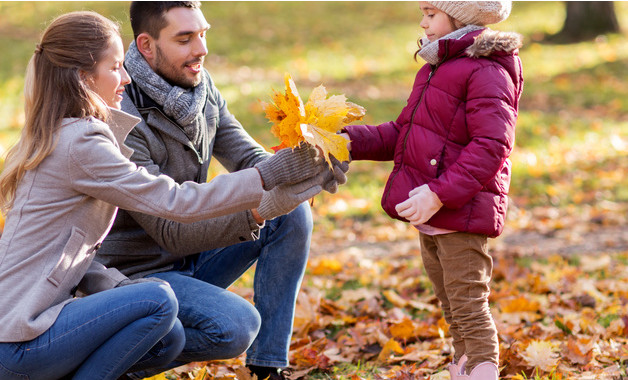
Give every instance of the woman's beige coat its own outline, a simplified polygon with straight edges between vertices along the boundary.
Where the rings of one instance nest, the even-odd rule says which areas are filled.
[[[257,207],[263,194],[260,177],[254,168],[216,177],[209,183],[200,184],[188,182],[179,185],[167,176],[153,176],[127,159],[132,152],[122,144],[129,132],[140,119],[117,110],[112,110],[112,122],[108,125],[96,119],[65,119],[55,150],[34,169],[27,172],[18,187],[13,208],[7,215],[5,229],[0,239],[0,342],[17,342],[31,340],[46,331],[55,321],[63,306],[72,300],[79,283],[89,292],[111,289],[125,277],[114,269],[108,269],[93,260],[96,251],[110,228],[119,207],[183,222],[194,222]]]

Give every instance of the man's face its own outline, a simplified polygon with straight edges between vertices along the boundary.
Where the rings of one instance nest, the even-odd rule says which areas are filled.
[[[177,7],[169,10],[165,15],[167,26],[161,30],[159,37],[155,42],[155,57],[150,63],[154,71],[171,84],[184,88],[191,88],[199,84],[202,79],[204,58],[207,54],[206,39],[206,33],[210,26],[205,19],[200,9]]]

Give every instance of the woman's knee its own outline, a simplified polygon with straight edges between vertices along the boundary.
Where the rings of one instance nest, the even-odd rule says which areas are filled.
[[[183,325],[179,319],[175,319],[173,327],[160,341],[163,347],[162,353],[159,357],[163,363],[162,365],[165,366],[174,361],[180,354],[184,348],[186,340]]]
[[[179,308],[179,304],[176,296],[173,290],[167,282],[163,281],[156,281],[154,282],[147,282],[135,284],[130,286],[135,287],[138,294],[141,294],[144,299],[150,301],[153,306],[152,311],[153,314],[160,314],[167,318],[171,323],[170,329],[174,327]]]

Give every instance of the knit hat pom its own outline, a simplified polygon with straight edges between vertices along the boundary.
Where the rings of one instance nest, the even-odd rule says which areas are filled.
[[[483,26],[498,23],[507,19],[510,14],[512,7],[512,1],[427,1],[432,5],[457,20],[467,25],[476,25]]]

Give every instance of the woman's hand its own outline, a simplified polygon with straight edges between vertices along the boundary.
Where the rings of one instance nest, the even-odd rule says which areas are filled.
[[[443,205],[436,194],[430,190],[429,186],[426,184],[413,189],[409,194],[409,199],[395,206],[397,213],[402,217],[406,219],[413,225],[419,225],[428,221]]]

